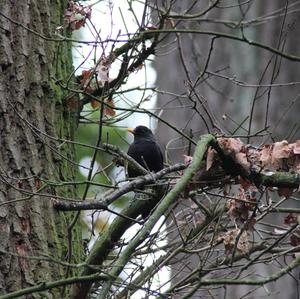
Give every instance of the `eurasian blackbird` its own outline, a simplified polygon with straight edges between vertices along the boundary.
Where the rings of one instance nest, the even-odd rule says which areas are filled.
[[[130,156],[146,169],[150,171],[157,172],[163,169],[163,155],[161,150],[151,130],[144,126],[137,126],[134,130],[128,129],[134,136],[134,142],[130,146],[128,150],[128,155]],[[128,170],[128,174],[130,178],[140,175],[140,173],[131,167],[129,165]]]
[[[146,169],[150,171],[157,172],[163,169],[163,155],[161,150],[151,130],[144,126],[137,126],[134,130],[128,129],[134,136],[134,142],[130,146],[128,150],[128,155],[130,156]],[[143,219],[147,218],[153,209],[162,197],[165,191],[164,187],[158,186],[156,189],[156,194],[155,198],[150,199],[146,207],[141,212]],[[128,165],[128,176],[131,178],[141,175],[137,170]]]

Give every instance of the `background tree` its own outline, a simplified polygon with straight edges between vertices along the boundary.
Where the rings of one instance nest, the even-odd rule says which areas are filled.
[[[162,108],[161,117],[181,129],[187,134],[197,136],[205,132],[222,130],[226,134],[243,136],[245,141],[254,144],[259,144],[286,139],[291,141],[299,138],[299,120],[298,116],[299,106],[298,64],[259,47],[248,46],[252,41],[294,54],[299,53],[299,48],[294,41],[294,36],[299,35],[299,1],[251,1],[244,3],[238,1],[211,3],[214,8],[206,11],[208,4],[198,1],[187,1],[183,3],[177,1],[170,7],[174,16],[172,26],[184,30],[193,29],[195,33],[169,35],[167,42],[156,51],[157,84],[160,90],[167,91],[158,95],[157,106]],[[169,159],[174,162],[182,159],[183,154],[188,154],[190,142],[160,121],[157,130],[160,142],[166,146]],[[294,298],[297,281],[288,277],[276,283],[276,290],[290,285],[287,297]],[[231,293],[226,287],[227,294],[232,298],[239,298],[250,290],[244,286],[240,289],[236,285]],[[204,31],[223,33],[242,37],[243,42],[222,37],[220,34],[200,34]],[[272,274],[276,269],[261,264],[255,271]],[[267,218],[273,225],[282,225],[282,217],[271,216]],[[255,296],[265,296],[266,291],[262,288],[255,292]],[[282,294],[274,292],[271,298],[281,298]],[[298,207],[296,200],[291,206]],[[169,55],[164,55],[167,47]],[[191,265],[196,260],[190,260]],[[174,272],[179,266],[174,266]],[[195,298],[200,295],[196,293]]]
[[[136,10],[136,1],[128,1],[124,10],[106,1],[101,9],[107,8],[111,19],[108,34],[103,36],[104,27],[98,28],[91,16],[98,11],[96,5],[69,1],[57,6],[42,2],[12,8],[9,2],[1,14],[2,55],[5,80],[1,90],[2,126],[1,171],[3,238],[1,253],[5,257],[1,262],[1,298],[31,297],[76,298],[190,298],[194,296],[254,297],[260,294],[273,296],[280,288],[269,289],[270,285],[287,277],[298,287],[294,270],[300,265],[297,196],[299,185],[299,142],[291,138],[297,134],[298,122],[291,129],[289,142],[274,138],[275,134],[281,134],[280,123],[297,102],[297,97],[293,98],[275,126],[271,120],[274,88],[298,88],[298,81],[276,81],[287,63],[299,64],[300,54],[286,47],[298,10],[299,1],[286,1],[282,7],[266,6],[269,11],[260,16],[258,1],[211,1],[177,2],[146,2]],[[166,167],[155,174],[140,166],[123,151],[126,147],[124,120],[141,114],[134,126],[147,116],[165,125],[158,132],[169,132],[163,141],[166,157]],[[157,87],[145,82],[125,85],[148,70],[147,63],[155,58],[158,71]],[[269,24],[274,18],[279,24],[277,41],[260,40],[254,28],[274,28]],[[70,41],[74,42],[74,51],[80,52],[83,45],[89,46],[74,71],[70,63]],[[261,53],[263,58],[250,78],[245,75],[240,56],[250,58],[249,69]],[[77,232],[80,219],[83,223],[88,244],[83,258]],[[141,173],[140,177],[128,181],[122,172],[128,163]],[[160,201],[147,220],[140,216],[158,197]],[[68,36],[82,27],[88,28],[91,36]],[[116,20],[115,10],[126,31],[113,31]],[[158,107],[144,108],[155,95],[159,95]],[[246,101],[251,104],[240,115],[232,113]],[[258,104],[265,108],[263,117],[253,122],[262,109],[255,110]],[[130,29],[127,21],[131,18],[136,22],[137,30]],[[257,265],[262,265],[266,271],[257,273]],[[272,220],[274,214],[281,219],[276,225]],[[86,155],[91,157],[86,164],[81,161]],[[74,161],[74,148],[80,161]],[[298,288],[289,297],[298,296]],[[16,271],[8,272],[17,263]],[[122,145],[116,146],[117,140],[122,140]],[[82,173],[74,179],[79,168]],[[136,194],[129,199],[131,190]]]

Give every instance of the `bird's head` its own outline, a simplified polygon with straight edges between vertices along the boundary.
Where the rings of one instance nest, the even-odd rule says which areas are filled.
[[[139,138],[140,137],[145,138],[149,138],[153,139],[154,137],[153,133],[152,132],[148,127],[144,126],[138,126],[134,129],[129,128],[128,131],[133,134],[135,138]]]

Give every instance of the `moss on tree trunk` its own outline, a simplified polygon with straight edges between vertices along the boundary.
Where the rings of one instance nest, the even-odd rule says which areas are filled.
[[[72,68],[71,45],[65,42],[59,43],[43,39],[41,36],[52,37],[56,27],[63,24],[63,13],[65,1],[34,0],[30,1],[5,1],[1,3],[0,28],[0,140],[1,147],[0,156],[0,274],[0,295],[45,281],[56,280],[66,275],[66,267],[46,259],[45,256],[58,261],[66,261],[68,250],[68,241],[67,228],[72,215],[65,215],[54,210],[49,197],[39,195],[39,193],[73,197],[75,193],[74,187],[52,187],[46,182],[72,181],[77,170],[75,165],[70,162],[74,159],[74,149],[66,144],[61,144],[57,138],[72,138],[75,121],[73,115],[63,105],[64,94],[56,84],[53,78],[64,79],[69,75]],[[54,289],[46,293],[31,296],[26,298],[61,298],[61,290]],[[72,261],[76,262],[82,252],[80,242],[76,242],[72,252]],[[72,238],[80,238],[78,227]],[[30,28],[31,32],[25,28]]]

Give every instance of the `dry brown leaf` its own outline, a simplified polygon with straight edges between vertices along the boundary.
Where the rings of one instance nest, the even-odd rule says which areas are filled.
[[[247,222],[249,222],[249,213],[254,210],[257,204],[256,196],[257,188],[254,186],[250,185],[247,188],[247,192],[246,189],[240,188],[240,192],[236,195],[236,199],[234,198],[227,200],[225,206],[228,211],[227,212],[230,217],[237,223],[241,223],[243,224]],[[250,223],[248,227],[251,227]]]
[[[234,214],[234,210],[236,209],[237,205],[237,201],[234,199],[230,199],[226,202],[225,206],[228,211],[228,213],[232,215]]]
[[[262,148],[260,154],[259,160],[261,163],[263,168],[267,168],[270,169],[271,165],[272,158],[271,154],[273,149],[273,145],[271,144],[264,144]]]
[[[104,116],[108,116],[112,117],[116,115],[116,113],[114,109],[115,106],[113,100],[111,99],[106,99],[105,102],[105,106],[103,110],[103,114]],[[99,100],[100,101],[95,100],[91,100],[91,105],[93,109],[99,108],[101,105],[101,101]]]
[[[115,108],[114,101],[111,99],[107,99],[106,102],[106,104],[103,112],[105,116],[109,116],[112,117],[116,115],[116,111],[113,109]]]
[[[206,164],[206,171],[208,171],[211,167],[214,161],[215,156],[216,152],[212,147],[209,147],[207,151]]]
[[[239,237],[240,231],[240,229],[234,229],[229,231],[224,235],[223,240],[223,242],[225,247],[226,253],[227,255],[232,254],[233,250],[234,249],[237,236],[239,236],[237,247],[237,249],[240,253],[245,254],[247,254],[249,251],[249,244],[248,233],[247,231],[243,231],[241,235]]]
[[[239,138],[225,138],[221,137],[223,138],[218,138],[218,143],[222,145],[226,153],[227,152],[229,154],[241,152],[244,146],[243,142],[241,142]]]
[[[91,80],[93,79],[94,72],[93,69],[88,69],[90,70],[83,70],[81,75],[80,78],[80,86],[84,91],[84,92],[93,94],[92,93],[97,89],[96,83],[95,85],[95,80]]]
[[[113,79],[109,78],[109,71],[111,66],[115,59],[115,55],[112,53],[107,56],[108,57],[103,57],[98,60],[95,70],[95,72],[98,76],[99,82],[102,83],[109,82]]]
[[[297,140],[296,142],[289,145],[292,152],[296,155],[300,155],[300,140]]]
[[[251,165],[254,166],[261,166],[260,160],[261,154],[259,149],[252,146],[246,146],[245,149],[247,154],[247,158]]]
[[[86,19],[90,19],[91,17],[92,10],[90,6],[84,6],[74,2],[76,1],[68,1],[68,5],[65,11],[64,16],[64,22],[68,29],[72,31],[76,30],[84,26],[85,26],[86,20]]]
[[[237,248],[240,252],[242,254],[247,254],[249,251],[249,240],[248,233],[247,231],[243,231],[239,239],[239,240]]]
[[[282,159],[285,159],[289,158],[290,152],[290,150],[288,142],[285,140],[282,141],[274,143],[274,145],[272,153],[272,157],[271,161],[273,169],[277,170],[282,168],[283,164],[282,165],[283,161]]]
[[[91,100],[91,105],[93,109],[99,108],[101,103],[100,102],[100,101],[95,100]]]
[[[88,84],[90,80],[93,73],[92,70],[83,70],[81,74],[82,79],[80,80],[80,84],[82,87],[86,87]]]

